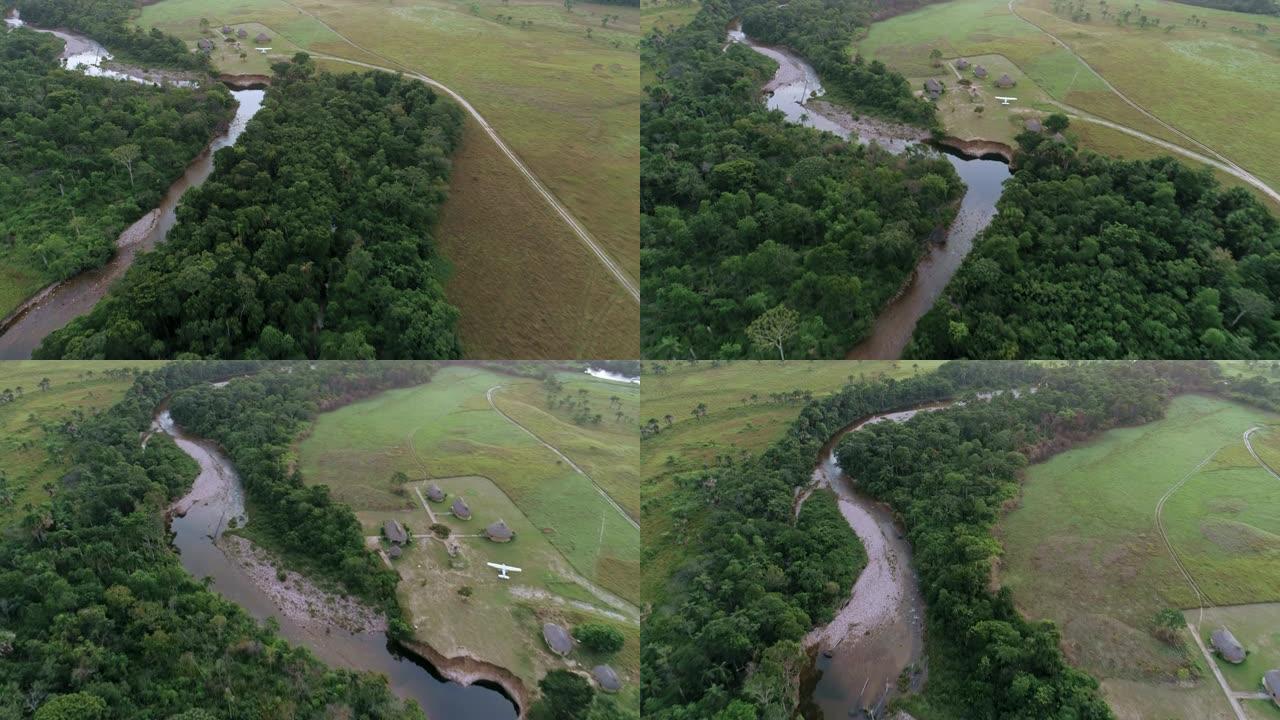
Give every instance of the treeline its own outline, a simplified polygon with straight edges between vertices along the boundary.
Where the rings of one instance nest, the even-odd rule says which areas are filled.
[[[208,142],[216,127],[231,118],[235,101],[225,89],[215,84],[203,89],[163,88],[99,78],[61,69],[58,58],[63,42],[53,36],[24,29],[0,32],[0,137],[0,193],[5,199],[5,210],[0,216],[0,260],[47,284],[105,264],[114,254],[117,235],[158,203],[171,183]]]
[[[278,63],[262,108],[234,146],[218,151],[214,175],[186,196],[166,244],[139,260],[93,311],[49,336],[35,354],[41,358],[166,358],[178,356],[272,358],[446,358],[460,355],[456,309],[445,300],[441,284],[445,264],[430,233],[448,189],[449,157],[462,135],[462,110],[420,82],[380,72],[336,75],[317,71],[310,57],[299,53],[291,63]]]
[[[741,10],[744,33],[765,44],[789,47],[807,59],[819,74],[825,87],[841,99],[851,102],[858,111],[885,116],[895,120],[931,127],[937,123],[934,104],[914,96],[907,79],[878,61],[866,62],[859,53],[850,62],[849,51],[855,32],[869,25],[875,2],[836,3],[825,0],[794,0],[783,5],[772,2],[742,3],[748,6]]]
[[[764,107],[759,90],[776,69],[773,61],[737,43],[726,47],[726,27],[741,13],[750,31],[818,53],[824,82],[839,83],[842,76],[867,84],[863,100],[882,104],[868,108],[890,113],[910,92],[904,83],[883,81],[903,94],[879,96],[882,83],[861,74],[880,76],[883,67],[827,57],[866,13],[865,3],[827,7],[809,0],[798,0],[779,12],[748,2],[706,2],[691,23],[670,33],[655,29],[642,44],[643,62],[655,73],[641,111],[642,347],[647,358],[840,357],[866,335],[878,310],[907,280],[933,229],[950,218],[964,187],[949,162],[912,153],[897,158],[784,120]]]
[[[138,4],[135,0],[17,0],[16,5],[24,21],[46,28],[66,28],[85,34],[100,43],[122,59],[149,65],[212,72],[211,62],[205,54],[192,52],[181,39],[164,33],[155,27],[147,32],[135,24],[133,16]]]
[[[1280,4],[1273,0],[1175,0],[1181,3],[1190,5],[1238,12],[1271,15],[1280,15]]]
[[[1017,495],[1022,468],[1111,428],[1146,423],[1162,417],[1170,397],[1175,393],[1216,389],[1217,367],[1207,363],[1094,363],[1043,372],[1034,393],[1006,394],[933,413],[921,413],[905,423],[884,423],[865,427],[842,440],[837,450],[840,466],[857,469],[858,487],[890,505],[906,527],[927,609],[931,664],[926,698],[931,706],[948,708],[959,716],[981,720],[1018,717],[1072,720],[1106,719],[1113,717],[1094,679],[1066,664],[1057,628],[1050,622],[1029,622],[1019,614],[1006,588],[991,592],[992,566],[1001,549],[991,533],[1004,503]]]
[[[792,517],[795,490],[809,483],[822,446],[843,427],[871,415],[947,399],[969,390],[1025,386],[1039,382],[1047,370],[1036,365],[993,363],[948,363],[935,372],[902,381],[886,379],[847,385],[834,395],[807,405],[783,438],[757,457],[719,457],[713,467],[675,477],[676,489],[671,506],[676,535],[654,539],[656,543],[683,542],[688,560],[670,577],[669,599],[656,607],[642,628],[642,716],[659,720],[789,718],[796,707],[800,672],[807,663],[799,643],[810,627],[827,622],[847,596],[866,556],[829,492],[817,492],[804,504],[798,520]]]
[[[932,310],[922,318],[905,354],[919,358],[1247,358],[1280,356],[1280,223],[1243,188],[1223,189],[1207,169],[1195,170],[1169,157],[1134,161],[1113,159],[1027,133],[1020,135],[1017,169],[998,203],[998,213]]]
[[[325,363],[293,366],[235,380],[220,388],[203,383],[174,394],[169,408],[174,419],[185,431],[216,441],[226,451],[241,478],[254,512],[248,521],[259,537],[268,536],[274,547],[307,563],[306,572],[340,581],[348,591],[385,611],[394,633],[407,633],[394,592],[399,576],[365,548],[360,524],[351,508],[332,499],[327,485],[306,485],[298,469],[291,466],[291,446],[319,412],[350,403],[387,389],[426,383],[436,368],[426,363],[372,362],[356,364]]]
[[[306,650],[288,645],[269,625],[263,625],[185,572],[172,549],[161,516],[167,503],[186,492],[198,468],[165,436],[153,436],[143,449],[140,440],[158,403],[183,388],[253,371],[255,366],[243,363],[178,363],[139,376],[119,404],[64,431],[72,469],[58,484],[49,503],[29,509],[19,531],[0,539],[0,717],[90,720],[145,717],[172,720],[277,717],[315,718],[364,717],[392,720],[426,720],[415,704],[407,707],[390,693],[382,677],[326,668]]]

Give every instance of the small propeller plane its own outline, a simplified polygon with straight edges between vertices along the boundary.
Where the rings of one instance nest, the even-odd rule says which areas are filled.
[[[995,99],[1000,100],[1002,105],[1009,105],[1011,101],[1015,101],[1018,99],[1015,97],[995,96]]]
[[[499,570],[499,578],[504,579],[511,579],[507,572],[522,572],[521,568],[498,563],[487,562],[486,564],[489,566]]]

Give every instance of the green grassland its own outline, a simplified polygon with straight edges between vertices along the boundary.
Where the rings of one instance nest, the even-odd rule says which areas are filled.
[[[0,500],[0,527],[11,525],[26,513],[25,506],[47,500],[43,486],[60,478],[69,469],[65,457],[47,452],[45,441],[50,438],[46,428],[74,418],[77,412],[89,415],[109,407],[120,399],[133,382],[133,377],[112,377],[103,371],[124,368],[152,369],[164,363],[152,362],[99,362],[63,361],[51,362],[7,361],[0,364],[0,390],[12,390],[17,398],[12,402],[0,404],[0,468],[11,496],[11,501]],[[48,378],[49,390],[39,390],[40,380]]]
[[[694,0],[641,0],[641,7],[642,27],[667,31],[681,27],[691,21],[702,5]]]
[[[1097,440],[1029,468],[1019,503],[1000,523],[999,534],[1005,550],[999,578],[1030,618],[1049,618],[1060,626],[1069,660],[1102,679],[1107,698],[1120,717],[1226,718],[1230,711],[1212,679],[1190,680],[1209,673],[1197,651],[1185,654],[1156,639],[1151,632],[1156,614],[1163,609],[1197,607],[1197,599],[1174,563],[1153,521],[1159,498],[1186,476],[1190,478],[1166,503],[1162,516],[1172,547],[1214,604],[1265,602],[1280,600],[1280,545],[1268,546],[1268,538],[1280,532],[1280,487],[1246,453],[1240,435],[1251,426],[1280,422],[1275,415],[1212,398],[1185,395],[1173,401],[1165,418],[1143,426],[1110,431]]]
[[[491,387],[538,383],[456,364],[441,371],[431,383],[415,388],[391,391],[321,416],[298,449],[298,463],[308,482],[329,484],[335,498],[358,510],[402,510],[414,497],[395,495],[389,479],[399,469],[414,478],[430,477],[481,476],[490,478],[539,529],[579,574],[628,599],[637,598],[639,536],[633,527],[597,493],[591,484],[531,437],[490,408],[484,393]]]
[[[640,488],[638,477],[638,439],[634,425],[639,412],[640,390],[639,385],[614,382],[603,382],[580,373],[560,373],[557,378],[565,385],[561,396],[580,397],[580,390],[594,412],[603,415],[601,423],[580,425],[574,422],[569,411],[562,408],[548,409],[544,390],[539,385],[523,383],[505,387],[493,395],[494,402],[501,410],[570,457],[600,484],[609,495],[624,508],[631,517],[639,518]]]
[[[697,362],[645,363],[639,420],[657,419],[664,429],[660,434],[641,442],[642,524],[645,549],[644,579],[646,600],[659,599],[670,573],[684,558],[679,537],[674,538],[668,510],[674,475],[711,463],[718,454],[760,451],[781,437],[803,408],[803,403],[771,403],[769,395],[798,389],[811,391],[816,398],[830,394],[850,381],[879,376],[906,377],[933,369],[939,363],[927,361],[737,361],[729,363]],[[707,415],[695,420],[690,411],[701,402],[707,405]],[[663,418],[670,413],[674,421],[668,428]]]
[[[1018,13],[1058,36],[1117,88],[1157,116],[1249,169],[1274,187],[1280,182],[1276,152],[1279,131],[1260,119],[1279,101],[1280,44],[1268,36],[1230,31],[1231,26],[1252,28],[1258,16],[1212,10],[1156,0],[1142,4],[1142,13],[1161,20],[1161,28],[1138,29],[1136,14],[1132,26],[1123,28],[1101,18],[1096,6],[1090,23],[1078,23],[1051,13],[1052,0],[1021,0],[1015,5]],[[1008,0],[956,0],[926,7],[873,25],[855,49],[868,58],[879,59],[911,78],[915,86],[930,76],[955,84],[949,67],[933,67],[928,53],[936,47],[948,59],[999,56],[1017,68],[1018,84],[1011,93],[1025,107],[995,110],[988,102],[983,114],[994,111],[994,121],[976,121],[966,98],[944,96],[942,120],[956,135],[989,130],[1000,132],[1016,125],[1008,117],[1030,109],[1038,113],[1057,110],[1052,101],[1061,102],[1199,152],[1204,151],[1140,113],[1111,91],[1097,74],[1035,26],[1010,12]],[[1144,157],[1151,145],[1140,139],[1114,132],[1096,132],[1098,127],[1082,121],[1075,126],[1087,126],[1080,137],[1087,147],[1130,157]],[[1208,28],[1190,28],[1185,22],[1192,14],[1208,22]],[[1103,143],[1091,144],[1098,134],[1106,136]],[[1162,26],[1176,27],[1166,34]]]
[[[0,318],[4,317],[17,308],[20,304],[40,290],[45,284],[38,274],[32,273],[30,269],[14,265],[0,266]]]
[[[579,3],[569,12],[559,0],[388,0],[165,0],[145,7],[140,18],[144,27],[158,27],[193,42],[201,36],[200,17],[208,18],[214,27],[254,23],[267,27],[274,40],[311,51],[383,65],[399,65],[438,79],[464,95],[635,278],[639,272],[638,225],[638,134],[640,10],[633,7]],[[496,186],[488,191],[501,197],[508,189]],[[226,69],[238,72],[238,57]]]
[[[1212,608],[1205,611],[1201,631],[1208,645],[1208,635],[1215,629],[1222,626],[1229,628],[1245,647],[1248,653],[1244,662],[1238,665],[1218,660],[1218,665],[1233,690],[1240,691],[1251,691],[1260,688],[1262,676],[1266,671],[1280,667],[1280,603],[1262,603],[1227,607]],[[1194,621],[1196,613],[1189,613]]]
[[[413,620],[416,636],[447,656],[472,655],[497,664],[519,675],[530,687],[549,670],[564,666],[564,660],[549,652],[540,638],[543,622],[554,622],[567,626],[583,622],[605,622],[628,634],[634,646],[608,661],[618,669],[631,693],[638,697],[638,623],[567,579],[564,559],[543,534],[490,479],[477,476],[434,479],[448,495],[442,503],[429,503],[430,515],[417,494],[425,490],[426,481],[411,482],[408,491],[413,507],[394,511],[360,511],[358,515],[368,536],[385,546],[387,541],[378,539],[384,520],[395,517],[416,535],[428,535],[432,520],[449,528],[460,549],[456,557],[450,557],[442,541],[433,537],[417,537],[400,558],[390,561],[402,577],[398,599]],[[516,534],[511,543],[499,544],[478,536],[485,526],[501,518]],[[463,496],[474,514],[468,521],[455,518],[448,509],[455,496]],[[503,563],[525,569],[511,580],[500,580],[487,562]],[[575,659],[585,665],[584,650],[578,647]],[[458,593],[462,587],[472,588],[470,598]]]

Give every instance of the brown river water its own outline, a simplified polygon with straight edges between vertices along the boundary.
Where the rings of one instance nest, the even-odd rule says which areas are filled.
[[[0,323],[0,359],[27,359],[44,338],[73,319],[88,312],[107,292],[111,285],[124,275],[139,253],[151,250],[163,241],[176,221],[176,209],[186,191],[203,183],[213,171],[213,155],[217,150],[234,144],[262,104],[265,90],[236,90],[232,92],[238,103],[235,115],[228,127],[216,136],[208,146],[170,187],[159,205],[121,233],[116,242],[116,255],[105,265],[44,288]],[[150,81],[112,70],[104,70],[96,65],[103,57],[110,57],[103,48],[91,39],[62,31],[44,30],[27,25],[31,29],[54,34],[68,43],[63,55],[69,67],[78,67],[92,74],[144,82]],[[21,21],[12,16],[5,21],[11,25]],[[102,72],[89,72],[93,68]]]
[[[1004,160],[964,157],[944,148],[943,153],[967,186],[956,219],[941,233],[940,242],[932,243],[905,287],[879,313],[869,336],[848,353],[847,359],[897,359],[901,357],[919,318],[931,308],[972,248],[974,239],[990,222],[996,212],[995,204],[1002,192],[1002,184],[1012,175]],[[782,112],[791,122],[805,125],[865,144],[874,143],[895,154],[904,152],[911,148],[932,148],[924,142],[928,136],[923,130],[863,118],[855,119],[825,110],[824,104],[813,102],[825,93],[816,71],[804,60],[785,48],[758,45],[742,32],[740,22],[735,22],[728,30],[728,42],[743,44],[779,63],[779,69],[763,89],[768,107]]]
[[[294,644],[307,647],[327,664],[356,670],[377,672],[387,676],[391,690],[403,698],[415,700],[432,720],[516,720],[519,712],[514,702],[495,684],[481,681],[469,686],[447,680],[424,659],[407,656],[396,649],[383,632],[354,632],[316,622],[303,623],[291,618],[216,542],[234,519],[237,528],[248,522],[241,482],[232,464],[216,444],[189,435],[176,425],[166,407],[162,405],[154,417],[153,432],[162,432],[172,437],[181,450],[197,461],[201,470],[189,493],[172,506],[170,528],[183,565],[195,578],[212,578],[212,588],[260,621],[275,617],[281,635]]]

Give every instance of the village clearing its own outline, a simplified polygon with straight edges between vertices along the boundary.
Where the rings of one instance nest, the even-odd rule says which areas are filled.
[[[623,703],[639,703],[639,533],[591,481],[494,408],[488,401],[490,389],[497,403],[599,481],[602,488],[618,487],[609,475],[608,457],[635,468],[637,450],[634,432],[638,388],[567,372],[558,374],[569,394],[585,388],[589,403],[603,415],[615,395],[629,421],[624,425],[612,414],[578,433],[565,409],[546,411],[541,381],[454,364],[443,369],[427,385],[391,391],[320,416],[297,450],[299,466],[308,483],[327,484],[336,499],[354,508],[369,541],[403,577],[398,592],[419,640],[447,656],[466,655],[510,669],[530,688],[550,669],[569,666],[587,670],[604,661],[614,666],[624,681]],[[603,622],[623,631],[627,645],[613,657],[594,656],[579,645],[567,660],[549,653],[540,634],[544,621],[569,627],[586,622]],[[395,560],[381,531],[389,518],[404,524],[413,539]],[[483,536],[486,527],[500,519],[516,534],[510,543],[496,543]],[[504,581],[486,562],[516,566],[523,570]],[[464,520],[450,512],[454,500],[463,498],[472,515]],[[432,483],[446,494],[440,503],[426,499]],[[447,541],[432,530],[433,524],[449,529]],[[391,480],[397,471],[410,478],[401,486]]]
[[[1280,28],[1262,33],[1255,27],[1264,16],[1228,12],[1161,0],[1142,2],[1128,25],[1116,26],[1113,15],[1129,8],[1115,3],[1104,20],[1099,3],[1078,2],[1091,19],[1074,21],[1066,11],[1054,13],[1053,0],[957,0],[935,4],[875,24],[853,49],[905,74],[917,90],[927,77],[946,81],[940,117],[948,131],[966,139],[990,132],[990,139],[1008,142],[1027,118],[1075,108],[1202,154],[1220,153],[1275,189],[1280,187],[1280,125],[1263,121],[1280,100]],[[981,57],[986,62],[1013,67],[1014,88],[996,93],[985,87],[981,104],[967,101],[950,65],[957,59]],[[1071,128],[1085,147],[1125,157],[1139,158],[1168,153],[1152,143],[1080,119]],[[993,94],[1019,97],[1012,106],[998,106]],[[1214,171],[1226,183],[1241,186],[1242,180]],[[936,48],[943,60],[936,68],[929,55]],[[1158,122],[1124,101],[1125,97],[1156,117]],[[1139,27],[1139,16],[1148,18],[1148,27]],[[1046,33],[1051,33],[1069,47],[1063,47]],[[1193,140],[1160,124],[1164,122]]]
[[[639,106],[641,93],[638,50],[642,23],[639,8],[581,2],[568,9],[559,0],[392,0],[376,3],[351,0],[163,0],[144,6],[139,23],[174,34],[193,45],[206,34],[199,21],[206,18],[219,45],[213,58],[223,72],[258,75],[297,51],[420,73],[442,82],[466,98],[634,282],[639,276]],[[473,357],[635,357],[635,304],[622,287],[473,122],[454,160],[456,173],[435,235],[455,270],[446,287],[448,296],[461,309],[464,349]],[[248,31],[244,58],[225,48],[219,31],[223,24]],[[271,37],[271,51],[262,56],[251,47],[259,29]],[[366,72],[366,68],[329,60],[321,64],[327,70]]]
[[[1277,415],[1206,396],[1180,396],[1173,400],[1164,419],[1138,427],[1118,429],[1028,469],[1020,501],[1002,521],[997,532],[1005,551],[998,575],[1028,618],[1053,620],[1060,629],[1069,661],[1101,679],[1106,698],[1119,718],[1234,718],[1226,699],[1186,629],[1177,632],[1182,648],[1156,638],[1156,616],[1163,610],[1182,610],[1206,638],[1223,612],[1249,615],[1235,631],[1243,644],[1258,647],[1261,663],[1274,639],[1252,628],[1280,627],[1280,575],[1280,482],[1252,459],[1241,435],[1253,426],[1266,429],[1251,438],[1256,448],[1277,442]],[[1212,606],[1248,605],[1251,610],[1212,610],[1199,621],[1200,600],[1170,554],[1172,549]],[[1261,679],[1243,671],[1231,676],[1233,691],[1255,691]],[[1156,524],[1156,507],[1165,498]]]

